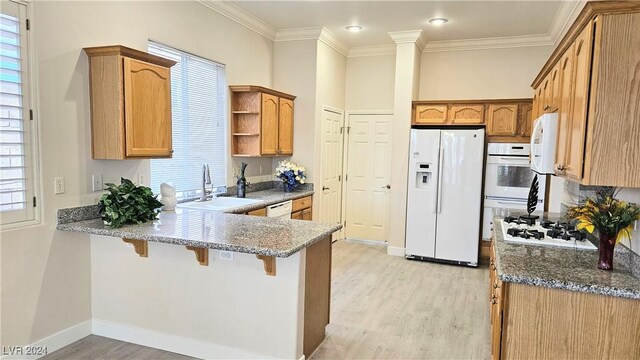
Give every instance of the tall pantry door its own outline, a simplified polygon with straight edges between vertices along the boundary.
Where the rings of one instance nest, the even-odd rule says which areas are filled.
[[[407,197],[406,237],[405,254],[425,257],[435,257],[436,235],[436,218],[439,169],[440,130],[428,130],[412,129],[410,136],[409,169]]]
[[[478,255],[482,181],[483,176],[484,140],[485,136],[484,129],[475,130],[441,130],[441,164],[440,168],[442,172],[438,196],[435,257],[439,259],[477,263]]]

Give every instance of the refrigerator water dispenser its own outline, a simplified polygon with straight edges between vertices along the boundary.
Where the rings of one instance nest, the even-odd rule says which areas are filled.
[[[416,170],[416,189],[430,189],[433,182],[432,163],[418,163]]]

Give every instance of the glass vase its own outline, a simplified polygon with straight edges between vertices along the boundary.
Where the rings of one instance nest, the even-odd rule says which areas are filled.
[[[604,270],[613,270],[613,261],[614,249],[616,242],[616,235],[600,234],[599,255],[598,268]]]

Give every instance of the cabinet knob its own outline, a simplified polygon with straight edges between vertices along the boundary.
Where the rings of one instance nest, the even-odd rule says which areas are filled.
[[[170,152],[171,155],[172,153],[173,155],[174,151],[172,148],[169,152]]]
[[[550,109],[550,105],[544,105],[543,110],[547,110]]]
[[[494,296],[493,295],[491,302],[491,303],[495,305],[496,303],[497,305],[497,298]]]
[[[557,168],[558,171],[565,171],[566,169],[567,168],[563,165],[558,165]]]
[[[494,285],[494,289],[500,288],[499,287],[497,283],[496,282]]]

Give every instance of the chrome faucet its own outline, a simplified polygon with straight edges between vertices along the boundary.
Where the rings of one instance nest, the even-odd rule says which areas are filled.
[[[212,184],[211,181],[210,175],[209,168],[208,164],[204,164],[202,168],[202,190],[201,195],[199,201],[208,201],[207,196],[212,193],[212,190],[209,190],[205,187]]]

